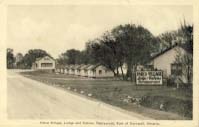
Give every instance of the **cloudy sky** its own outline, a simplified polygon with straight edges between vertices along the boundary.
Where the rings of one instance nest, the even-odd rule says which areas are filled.
[[[46,5],[35,5],[29,6],[25,5],[23,6],[9,6],[7,13],[7,47],[13,48],[15,53],[20,52],[24,54],[30,49],[38,48],[46,50],[51,55],[56,58],[60,54],[68,49],[74,48],[80,50],[84,49],[86,40],[93,39],[102,35],[102,33],[113,28],[114,27],[121,24],[131,23],[140,24],[147,28],[155,35],[157,35],[166,31],[173,30],[177,29],[180,25],[184,18],[188,23],[193,23],[192,6],[184,6],[186,5],[176,6],[172,5],[168,6],[137,5],[127,6],[109,5],[111,6],[97,5],[80,5],[82,6],[74,5],[59,5],[54,6]]]

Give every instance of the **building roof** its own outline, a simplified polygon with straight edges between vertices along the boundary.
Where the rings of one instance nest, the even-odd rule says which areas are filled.
[[[69,69],[70,66],[69,65],[65,65],[64,67],[65,69]]]
[[[77,70],[81,69],[82,66],[83,68],[84,64],[79,65],[76,69],[79,69]]]
[[[75,69],[75,65],[69,65],[70,70],[71,69]]]
[[[158,57],[171,50],[174,49],[174,48],[179,46],[180,45],[176,44],[172,46],[166,49],[165,49],[158,53],[154,53],[156,54],[152,56],[151,59],[152,60]]]
[[[75,65],[75,69],[77,69],[82,65]]]
[[[87,69],[87,68],[92,65],[88,64],[83,66],[79,69],[83,70]]]
[[[44,57],[48,57],[52,59],[52,60],[56,60],[54,58],[48,55],[42,57],[36,58],[35,62],[40,60],[44,58]]]
[[[89,70],[93,70],[97,68],[97,67],[101,65],[102,64],[95,64],[97,65],[92,65],[87,68]]]

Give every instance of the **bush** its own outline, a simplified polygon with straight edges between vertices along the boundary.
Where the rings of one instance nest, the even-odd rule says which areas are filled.
[[[146,96],[143,100],[142,98],[141,104],[142,106],[149,107],[151,108],[160,110],[160,105],[163,104],[164,106],[164,110],[170,112],[176,113],[180,115],[185,117],[192,118],[192,105],[193,105],[191,100],[183,100],[169,97],[157,96]]]
[[[167,86],[173,87],[176,86],[175,82],[175,78],[171,76],[167,79]]]

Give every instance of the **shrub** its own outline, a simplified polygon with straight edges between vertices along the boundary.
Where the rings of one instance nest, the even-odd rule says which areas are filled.
[[[156,96],[148,96],[143,99],[142,98],[141,104],[142,106],[149,107],[151,108],[160,110],[160,105],[163,104],[164,104],[164,110],[170,112],[176,113],[180,115],[185,117],[192,118],[192,105],[193,105],[191,100],[183,100],[170,97]]]

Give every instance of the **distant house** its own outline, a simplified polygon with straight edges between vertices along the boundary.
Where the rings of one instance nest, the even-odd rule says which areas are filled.
[[[75,73],[75,65],[70,65],[69,68],[69,73],[70,75],[74,75]]]
[[[70,68],[69,70],[70,66],[69,65],[65,65],[64,68],[64,74],[69,74],[69,72]]]
[[[87,68],[88,72],[88,77],[95,78],[101,78],[114,77],[114,73],[110,70],[104,66],[99,64],[97,65],[92,65]]]
[[[163,75],[164,77],[168,77],[174,74],[175,71],[177,70],[182,72],[183,71],[182,64],[180,63],[176,63],[176,59],[177,55],[181,54],[181,55],[189,53],[186,50],[180,46],[176,45],[174,45],[174,46],[167,49],[159,53],[154,56],[153,57],[149,64],[150,65],[152,65],[154,69],[162,70],[163,71]],[[181,78],[184,81],[182,82],[187,82],[185,78],[182,75]]]
[[[56,67],[55,72],[57,73],[61,73],[61,65],[56,65],[55,69]]]
[[[80,68],[85,65],[83,64],[79,65],[78,64],[75,68],[75,75],[80,76]]]
[[[96,73],[94,69],[97,65],[91,65],[86,69],[88,70],[87,75],[88,73],[88,77],[93,77],[91,78],[95,77],[95,73]]]
[[[63,64],[60,69],[62,74],[66,73],[65,72],[65,66]]]
[[[88,77],[88,67],[92,65],[89,64],[88,65],[84,65],[80,67],[80,76],[87,77]]]
[[[36,60],[32,65],[32,69],[37,70],[47,70],[54,71],[55,69],[55,61],[52,57],[48,56],[44,56],[46,57],[37,58]]]

